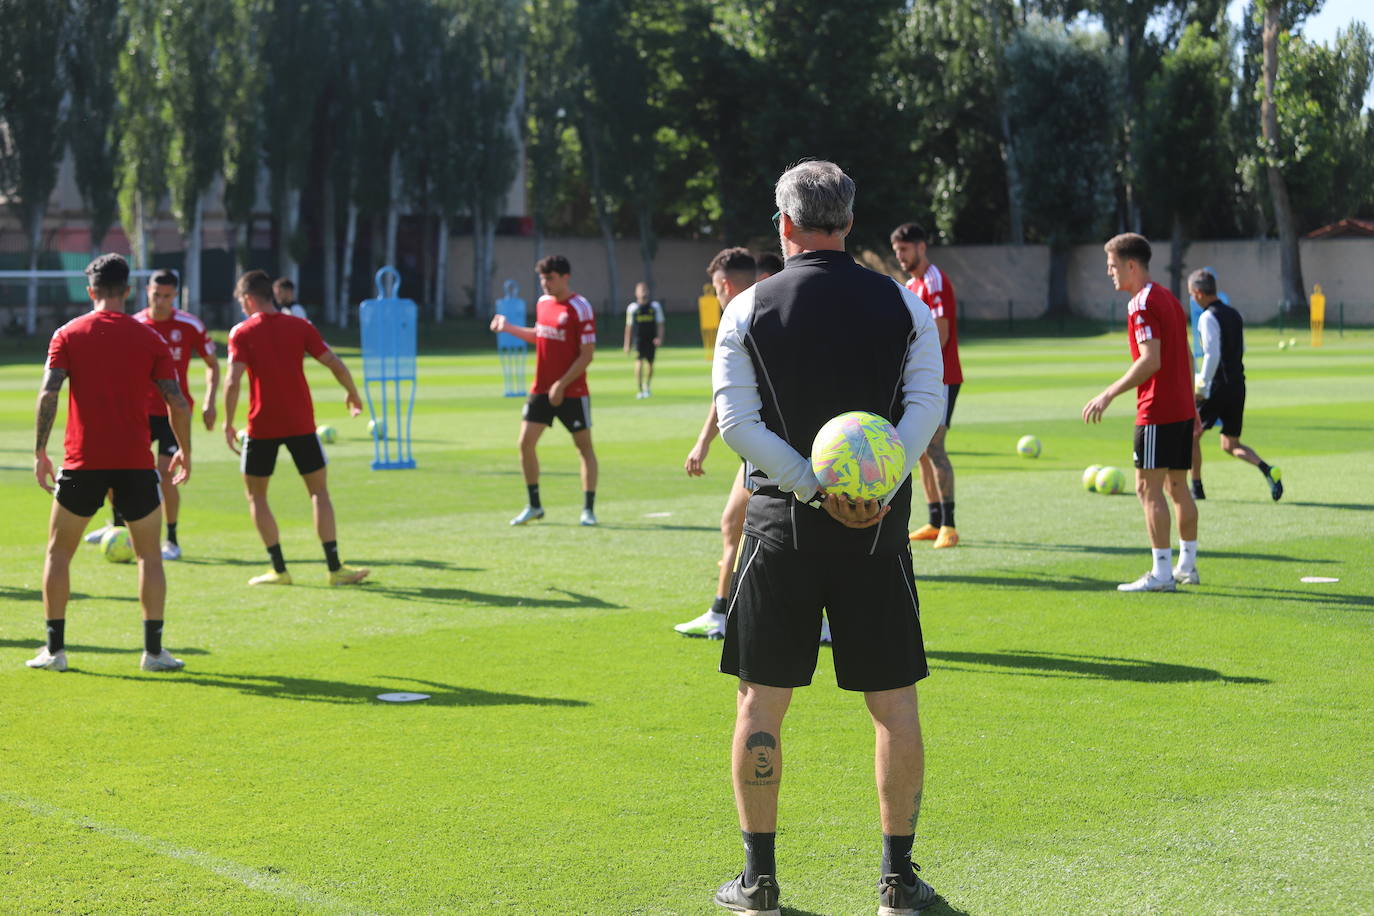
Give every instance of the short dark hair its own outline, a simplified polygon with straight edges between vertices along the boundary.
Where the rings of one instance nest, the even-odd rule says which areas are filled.
[[[713,276],[717,272],[754,274],[756,270],[756,263],[755,259],[748,249],[743,247],[730,247],[722,250],[715,255],[709,263],[707,269],[708,276]]]
[[[130,269],[127,261],[121,255],[108,253],[95,258],[85,269],[89,286],[105,297],[111,297],[127,292]]]
[[[536,268],[540,275],[553,274],[570,275],[572,271],[568,258],[562,255],[555,254],[546,256],[538,261]]]
[[[290,278],[282,277],[273,282],[272,287],[274,291],[279,292],[283,290],[288,290],[295,291],[295,284]]]
[[[1119,258],[1136,261],[1145,267],[1149,266],[1152,253],[1151,246],[1145,237],[1136,233],[1123,233],[1113,237],[1104,244],[1104,252],[1117,254]]]
[[[757,258],[756,265],[756,271],[766,273],[772,275],[781,272],[784,268],[784,263],[782,258],[777,254],[769,252],[761,255]]]
[[[891,242],[902,242],[911,243],[928,242],[928,236],[925,229],[915,222],[908,222],[900,225],[893,230],[890,237]]]
[[[169,269],[162,269],[157,271],[150,276],[150,282],[155,285],[164,286],[172,286],[179,289],[179,277],[175,272]]]
[[[272,298],[272,280],[264,270],[253,270],[245,273],[239,277],[235,287],[235,296],[248,295],[259,300],[271,302]]]
[[[1212,296],[1217,296],[1217,285],[1215,275],[1207,269],[1199,269],[1192,272],[1188,279],[1188,287],[1198,291],[1201,295]]]

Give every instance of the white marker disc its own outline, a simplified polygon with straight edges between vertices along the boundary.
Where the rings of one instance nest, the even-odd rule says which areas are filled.
[[[1304,576],[1299,580],[1304,583],[1336,583],[1340,581],[1339,578],[1322,576]]]
[[[664,518],[672,516],[673,512],[655,512],[653,513],[649,513],[644,516],[646,518]]]
[[[393,692],[378,695],[377,699],[385,702],[398,703],[405,703],[429,699],[430,695],[418,693],[404,692]]]

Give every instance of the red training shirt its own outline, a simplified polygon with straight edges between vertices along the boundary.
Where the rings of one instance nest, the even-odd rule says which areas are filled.
[[[153,320],[151,309],[145,308],[133,317],[155,331],[168,343],[177,371],[181,390],[188,403],[194,408],[194,401],[189,388],[189,369],[191,356],[213,357],[216,351],[215,343],[209,336],[203,323],[194,315],[176,308],[165,322]],[[150,416],[164,416],[168,414],[166,403],[155,386],[150,392],[147,411]]]
[[[1155,374],[1137,388],[1137,425],[1159,425],[1194,419],[1196,408],[1193,393],[1192,369],[1186,332],[1187,320],[1182,306],[1169,290],[1153,283],[1147,283],[1129,302],[1127,311],[1129,346],[1132,360],[1140,358],[1140,342],[1153,339],[1161,343],[1161,364]]]
[[[928,305],[933,319],[946,318],[948,329],[948,336],[942,351],[944,363],[944,385],[961,384],[963,380],[958,351],[957,306],[953,288],[946,274],[939,268],[931,263],[922,277],[909,279],[906,286]]]
[[[303,369],[303,359],[306,354],[319,358],[330,350],[311,322],[281,312],[265,313],[259,312],[235,326],[229,334],[229,359],[248,366],[251,386],[247,431],[249,438],[260,439],[284,438],[315,433],[316,429],[311,394]]]
[[[595,316],[592,308],[586,298],[574,293],[566,300],[558,300],[550,295],[544,295],[536,302],[536,372],[531,394],[546,394],[567,371],[576,360],[583,344],[595,344]],[[566,387],[564,397],[581,397],[589,394],[585,371]]]
[[[153,469],[148,433],[148,387],[157,381],[177,378],[175,365],[165,340],[126,313],[96,309],[60,327],[51,338],[46,368],[65,370],[69,379],[68,413],[65,432],[65,457],[61,467],[70,470]]]

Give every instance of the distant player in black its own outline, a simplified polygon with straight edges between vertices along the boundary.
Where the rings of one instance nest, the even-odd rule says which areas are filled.
[[[1269,486],[1272,500],[1277,501],[1284,495],[1280,469],[1264,462],[1255,451],[1240,441],[1246,393],[1243,361],[1244,345],[1243,319],[1238,311],[1217,298],[1216,277],[1208,270],[1196,270],[1189,276],[1189,295],[1203,311],[1198,320],[1198,335],[1203,351],[1202,362],[1195,379],[1195,392],[1201,424],[1196,431],[1193,446],[1193,491],[1195,499],[1205,498],[1201,474],[1202,456],[1200,443],[1202,432],[1221,422],[1220,444],[1223,451],[1258,467]]]
[[[651,300],[648,284],[641,282],[636,285],[636,299],[627,306],[624,347],[625,354],[629,355],[632,339],[636,348],[635,370],[637,399],[650,398],[654,363],[657,348],[662,345],[666,325],[664,313],[661,303]]]

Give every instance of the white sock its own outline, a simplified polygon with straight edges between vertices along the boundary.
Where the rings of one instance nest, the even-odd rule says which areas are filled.
[[[1195,569],[1197,556],[1198,544],[1197,540],[1181,540],[1179,567],[1185,571],[1190,571]]]
[[[1171,548],[1152,548],[1153,566],[1152,574],[1157,579],[1172,579],[1172,574],[1170,565],[1171,559]]]

